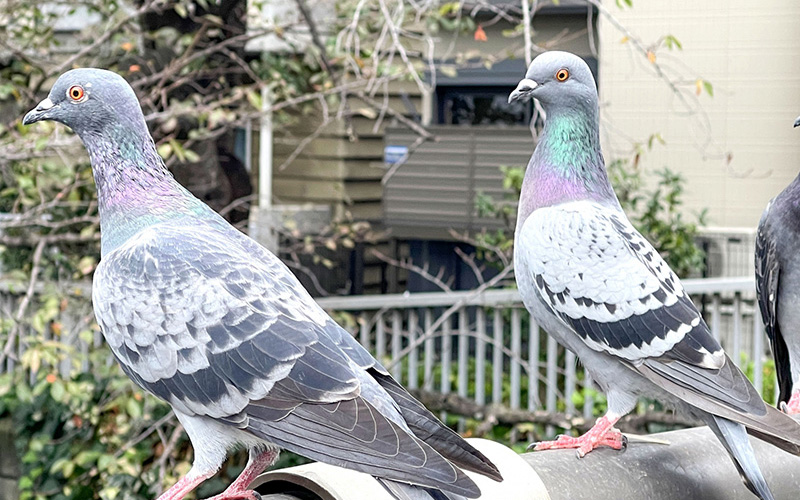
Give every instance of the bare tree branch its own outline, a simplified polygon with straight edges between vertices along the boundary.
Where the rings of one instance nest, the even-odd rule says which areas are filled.
[[[0,366],[2,366],[15,347],[17,338],[19,334],[23,318],[33,297],[40,270],[41,261],[42,255],[47,243],[44,239],[40,239],[36,245],[32,259],[32,268],[30,277],[26,292],[19,304],[17,311],[14,317],[14,324],[9,333],[2,354],[0,354]]]
[[[437,275],[430,274],[427,264],[425,267],[420,267],[407,260],[397,260],[385,255],[377,250],[373,250],[372,254],[380,260],[386,263],[415,273],[419,275],[432,283],[436,284],[441,290],[451,293],[452,289],[447,283],[443,281],[442,277],[444,276],[445,268],[441,267]]]
[[[416,389],[408,391],[432,412],[444,411],[451,414],[475,419],[483,422],[477,428],[475,435],[479,437],[485,435],[496,425],[512,426],[531,423],[549,425],[564,429],[573,429],[585,433],[594,423],[580,416],[557,412],[538,410],[511,409],[501,405],[482,406],[472,400],[460,396],[454,393],[444,394]],[[628,414],[615,425],[624,432],[638,433],[647,432],[648,424],[657,424],[681,427],[691,427],[701,424],[699,421],[673,413],[652,411],[642,414]]]
[[[476,288],[468,295],[459,300],[442,313],[424,333],[413,340],[403,349],[398,354],[396,358],[391,360],[385,368],[391,369],[413,350],[423,344],[426,339],[436,336],[436,330],[471,299],[488,289],[495,286],[513,270],[513,266],[508,266],[495,276],[480,286]]]

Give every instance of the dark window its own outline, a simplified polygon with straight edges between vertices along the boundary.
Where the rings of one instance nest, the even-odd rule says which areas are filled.
[[[526,103],[517,102],[509,104],[506,100],[515,87],[459,86],[437,86],[438,114],[438,123],[445,125],[526,125],[530,122],[532,105],[530,101]]]

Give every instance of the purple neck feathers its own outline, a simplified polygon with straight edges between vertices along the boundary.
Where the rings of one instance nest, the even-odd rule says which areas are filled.
[[[528,165],[521,191],[518,219],[519,225],[536,209],[579,200],[589,200],[619,208],[619,203],[609,182],[599,142],[597,111],[590,113],[573,109],[568,113],[549,113],[540,140]]]
[[[106,253],[118,247],[138,232],[154,224],[191,213],[198,214],[203,213],[204,204],[183,188],[166,168],[149,134],[136,134],[116,133],[112,137],[84,133],[81,137],[89,153],[97,189],[102,235],[102,254]]]

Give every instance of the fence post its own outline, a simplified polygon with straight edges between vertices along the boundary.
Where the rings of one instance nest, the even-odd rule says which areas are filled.
[[[763,368],[764,348],[763,341],[764,333],[762,320],[757,306],[753,313],[753,360],[754,366],[753,379],[753,383],[759,395],[763,395]]]
[[[493,374],[492,379],[493,388],[492,395],[492,400],[494,404],[502,404],[502,385],[503,363],[504,358],[502,349],[503,343],[503,332],[502,309],[495,306],[493,321],[493,365],[492,370]]]
[[[479,305],[476,309],[476,351],[475,356],[476,360],[475,364],[476,368],[475,379],[475,401],[481,405],[485,405],[485,388],[486,380],[485,373],[486,351],[486,343],[485,339],[487,334],[486,327],[486,310]]]
[[[520,407],[521,391],[521,368],[522,364],[521,341],[521,320],[519,307],[514,307],[511,311],[511,352],[512,356],[510,362],[510,380],[511,384],[510,405],[511,409],[517,409]]]
[[[392,371],[392,375],[394,378],[402,383],[402,364],[398,358],[402,347],[402,335],[403,331],[402,324],[402,317],[399,310],[394,310],[392,313],[391,348],[391,359],[393,363]]]
[[[540,380],[539,363],[540,347],[539,326],[531,317],[529,326],[528,375],[529,379],[528,386],[528,410],[533,411],[540,405],[539,400],[539,390]]]
[[[418,389],[418,348],[415,348],[410,351],[408,357],[408,387],[411,389]],[[418,329],[418,317],[416,308],[409,311],[408,321],[409,343],[411,346],[415,343],[418,337],[417,333]]]

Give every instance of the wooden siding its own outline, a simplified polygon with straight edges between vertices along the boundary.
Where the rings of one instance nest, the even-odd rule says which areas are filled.
[[[463,127],[441,126],[428,128],[438,139],[427,142],[418,147],[390,178],[385,186],[383,199],[385,224],[398,237],[425,237],[423,228],[433,229],[440,239],[449,239],[448,230],[474,230],[484,227],[499,227],[499,220],[479,218],[474,202],[480,192],[501,201],[508,193],[503,189],[501,166],[526,166],[534,147],[528,127]],[[411,145],[417,137],[409,130],[392,128],[387,131],[386,145]]]

